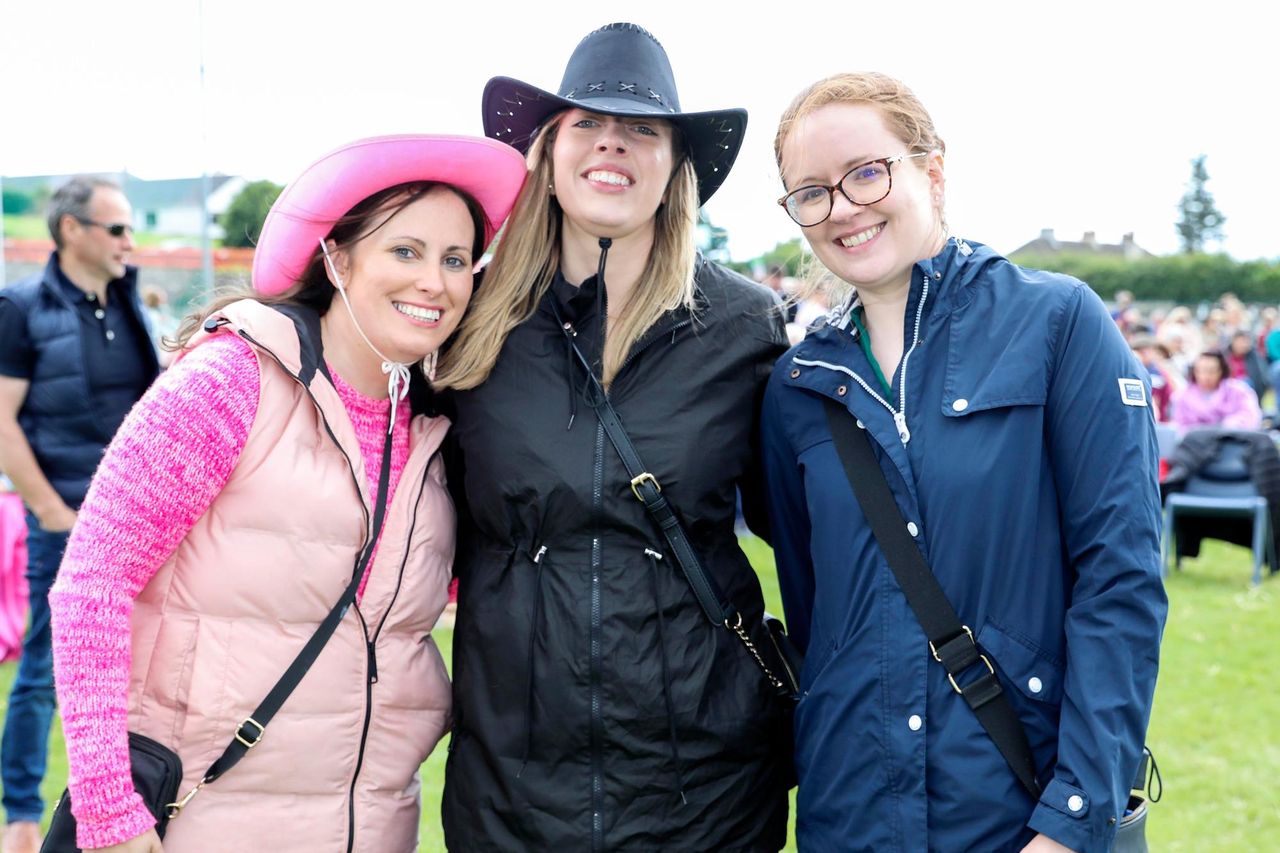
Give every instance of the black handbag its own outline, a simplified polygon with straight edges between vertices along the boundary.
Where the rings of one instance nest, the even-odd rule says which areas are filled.
[[[134,787],[156,819],[156,832],[162,839],[169,820],[168,804],[175,803],[182,778],[182,762],[176,752],[141,734],[128,732],[128,742]],[[56,804],[49,830],[40,849],[42,853],[60,853],[64,851],[80,851],[75,839],[76,826],[68,794],[65,790]]]
[[[226,773],[261,740],[269,723],[303,678],[337,628],[355,598],[383,523],[390,474],[392,433],[388,431],[385,441],[370,535],[360,554],[351,580],[341,596],[280,679],[250,716],[240,724],[222,755],[212,764],[195,787],[179,799],[178,794],[183,775],[181,759],[172,749],[138,733],[128,732],[131,768],[134,788],[157,820],[155,831],[162,840],[170,820],[176,819],[201,789]],[[69,791],[63,791],[39,853],[82,853],[76,842],[76,822],[72,812]]]
[[[970,627],[964,626],[911,536],[867,435],[843,405],[824,397],[827,423],[838,455],[857,500],[890,567],[911,608],[925,631],[933,657],[946,668],[952,687],[964,699],[1032,799],[1038,801],[1041,791],[1033,756],[1024,729],[990,662],[977,645]],[[1128,853],[1146,853],[1145,829],[1147,799],[1132,793],[1119,825],[1113,851]],[[1160,795],[1150,796],[1151,782],[1160,778],[1150,751],[1144,748],[1143,760],[1131,789],[1146,788],[1151,801],[1159,801]]]
[[[645,468],[595,372],[577,345],[572,324],[565,323],[553,303],[552,307],[569,347],[587,375],[591,392],[589,402],[597,413],[601,424],[619,456],[630,479],[631,490],[663,536],[708,619],[716,626],[725,628],[736,635],[776,692],[793,701],[798,700],[801,654],[788,640],[783,622],[766,613],[764,617],[765,634],[770,642],[763,648],[752,640],[749,626],[744,625],[743,615],[724,595],[715,580],[703,567],[671,505],[663,494],[658,480]]]

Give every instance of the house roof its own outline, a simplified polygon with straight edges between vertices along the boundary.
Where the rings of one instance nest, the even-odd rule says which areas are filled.
[[[135,210],[143,211],[177,207],[200,206],[202,178],[189,178],[154,180],[143,179],[124,173],[82,173],[86,176],[104,178],[120,184],[126,196]],[[53,190],[76,175],[42,175],[34,176],[3,177],[4,188],[27,193],[31,193],[45,187]],[[226,175],[211,175],[209,179],[209,190],[211,194],[234,177]]]
[[[202,182],[200,178],[194,178],[159,180],[144,180],[129,176],[123,186],[124,192],[136,210],[153,210],[177,207],[197,207],[201,204]],[[209,190],[211,194],[232,177],[224,175],[214,175],[209,177]]]
[[[1077,241],[1062,240],[1056,237],[1053,229],[1043,229],[1039,237],[1021,246],[1009,254],[1012,256],[1022,254],[1050,254],[1069,253],[1107,255],[1131,258],[1149,257],[1153,254],[1137,245],[1132,232],[1123,235],[1121,243],[1117,244],[1102,243],[1097,240],[1095,231],[1084,232],[1081,240]]]

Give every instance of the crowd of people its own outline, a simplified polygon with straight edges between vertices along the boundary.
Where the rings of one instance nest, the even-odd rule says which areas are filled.
[[[1280,386],[1280,306],[1247,306],[1232,294],[1224,294],[1213,306],[1202,306],[1197,313],[1185,306],[1142,310],[1133,304],[1132,295],[1123,291],[1115,295],[1112,316],[1149,374],[1156,420],[1172,424],[1182,432],[1201,427],[1217,426],[1231,429],[1252,430],[1277,427],[1277,390]]]
[[[261,849],[401,853],[417,849],[421,761],[451,732],[440,823],[452,850],[620,850],[779,851],[787,841],[788,789],[797,784],[796,842],[801,850],[973,850],[1042,853],[1142,850],[1142,803],[1130,796],[1152,705],[1163,619],[1156,436],[1146,377],[1100,298],[1077,280],[1020,267],[946,224],[946,148],[929,112],[905,83],[876,72],[837,74],[803,87],[775,129],[781,197],[760,204],[800,226],[822,272],[806,303],[787,310],[770,291],[698,255],[696,211],[728,178],[747,128],[743,109],[683,110],[666,50],[645,28],[620,22],[587,33],[570,57],[558,90],[494,76],[481,95],[485,138],[409,134],[353,141],[306,167],[273,204],[255,253],[251,291],[222,296],[177,327],[174,358],[162,372],[135,277],[129,200],[109,182],[75,181],[55,194],[48,225],[57,246],[43,275],[0,291],[0,463],[29,507],[33,616],[3,735],[4,853],[33,853],[40,844],[40,784],[56,688],[68,751],[69,807],[53,820],[60,848],[135,853]],[[773,544],[790,638],[766,618],[761,585],[734,530],[739,502],[750,527]],[[452,683],[431,635],[458,580]],[[172,791],[158,794],[138,756],[180,763]],[[1183,366],[1229,390],[1236,355]],[[1227,411],[1227,393],[1203,390],[1198,412]]]

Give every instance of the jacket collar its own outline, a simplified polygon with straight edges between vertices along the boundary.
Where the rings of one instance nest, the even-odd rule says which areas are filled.
[[[925,276],[931,280],[930,303],[930,315],[941,317],[964,306],[971,298],[968,288],[988,262],[999,257],[985,245],[950,236],[939,253],[914,265],[912,279],[912,294],[909,301],[913,304],[919,299],[920,282]],[[861,305],[859,294],[854,290],[844,302],[830,311],[811,335],[818,335],[829,327],[847,333],[856,339],[856,329],[852,321],[853,311]]]
[[[64,282],[70,283],[61,269],[59,252],[55,250],[50,255],[41,277],[41,287],[47,295],[67,305],[71,304]],[[119,288],[125,295],[128,300],[132,300],[136,291],[138,268],[127,264],[124,276],[108,281],[108,289]]]

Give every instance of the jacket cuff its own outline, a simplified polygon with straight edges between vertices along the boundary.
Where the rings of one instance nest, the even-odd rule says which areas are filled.
[[[1030,828],[1079,853],[1105,853],[1110,850],[1118,827],[1119,816],[1110,814],[1104,804],[1100,807],[1091,802],[1087,792],[1055,777],[1048,783],[1028,823]]]
[[[156,820],[138,794],[134,791],[128,799],[122,812],[111,816],[104,815],[97,819],[83,819],[77,814],[77,826],[76,839],[77,845],[84,849],[90,849],[117,845],[141,835],[156,825]]]

